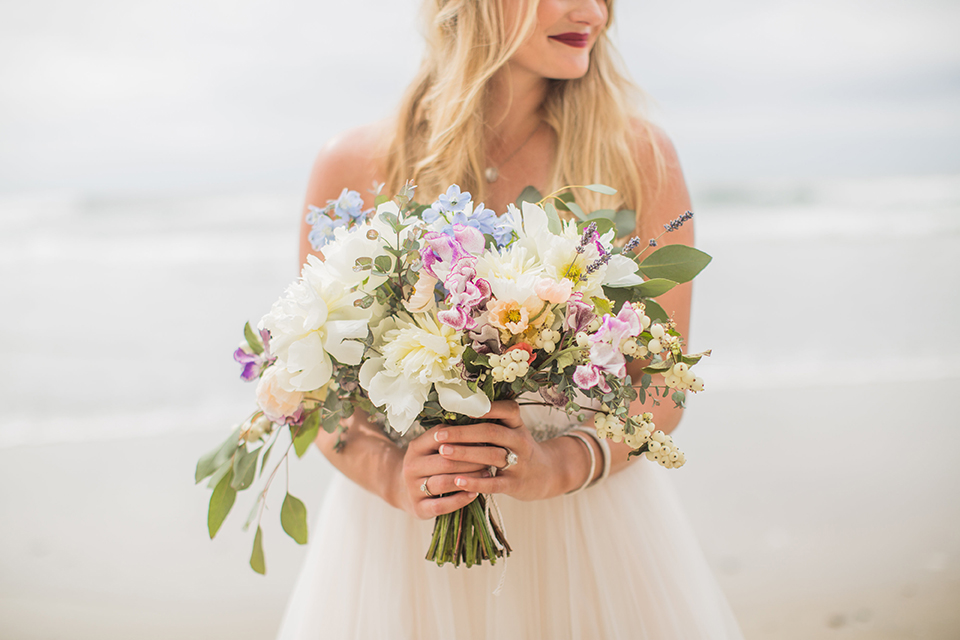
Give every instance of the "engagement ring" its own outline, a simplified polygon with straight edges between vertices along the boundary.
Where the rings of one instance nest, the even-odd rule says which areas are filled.
[[[428,490],[427,483],[430,477],[425,478],[420,486],[420,490],[429,498],[436,497]]]
[[[507,448],[505,448],[506,456],[506,465],[500,469],[504,471],[517,464],[518,462],[518,456],[514,452]]]

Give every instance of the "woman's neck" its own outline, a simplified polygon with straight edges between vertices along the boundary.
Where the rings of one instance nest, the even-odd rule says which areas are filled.
[[[501,147],[508,147],[518,139],[524,139],[537,127],[542,119],[541,109],[548,90],[548,80],[530,73],[512,69],[508,64],[494,75],[490,82],[490,89],[487,95],[488,135],[487,140],[488,148],[496,154],[497,150],[509,153],[511,149]]]

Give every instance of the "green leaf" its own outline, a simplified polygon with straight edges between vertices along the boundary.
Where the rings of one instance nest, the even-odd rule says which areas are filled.
[[[700,361],[702,357],[710,356],[713,350],[706,350],[708,351],[692,354],[682,354],[680,360],[684,363],[691,366],[696,364]]]
[[[581,220],[585,220],[587,217],[585,213],[580,206],[573,201],[565,202],[565,207],[578,218]]]
[[[259,455],[260,449],[253,451],[248,451],[245,445],[238,450],[238,455],[234,456],[233,471],[233,480],[231,483],[231,487],[236,490],[243,490],[249,487],[252,483],[255,477],[256,465]]]
[[[306,514],[304,503],[287,492],[281,508],[281,524],[285,532],[299,544],[306,544],[308,537]]]
[[[611,220],[601,217],[589,220],[583,220],[577,224],[578,231],[582,234],[584,230],[589,224],[594,223],[598,234],[602,235],[614,228],[614,224]]]
[[[614,217],[614,221],[617,229],[617,237],[620,238],[624,237],[634,231],[636,227],[636,215],[635,211],[625,209],[617,211]]]
[[[244,327],[244,336],[248,345],[254,353],[259,355],[263,352],[264,348],[260,338],[252,329],[249,322],[247,322]]]
[[[261,575],[265,575],[266,572],[264,555],[262,545],[262,531],[260,527],[258,527],[255,538],[252,553],[250,559],[250,565],[253,570]]]
[[[610,300],[600,297],[590,297],[598,314],[604,315],[607,314],[613,314],[613,306]]]
[[[375,258],[374,263],[377,269],[384,273],[389,273],[392,267],[393,263],[390,257],[386,255],[380,255]]]
[[[677,407],[682,408],[685,406],[686,395],[681,391],[676,391],[672,394],[671,398]]]
[[[559,356],[556,361],[556,368],[558,372],[562,371],[573,364],[574,364],[575,360],[575,355],[571,352],[566,352]]]
[[[604,219],[614,221],[615,217],[615,211],[611,209],[601,209],[593,211],[584,218],[586,220],[591,220]]]
[[[676,286],[678,282],[662,278],[652,278],[635,287],[635,295],[647,298],[653,298],[662,295]]]
[[[516,200],[516,207],[522,207],[522,202],[528,202],[535,204],[542,199],[542,195],[534,186],[526,186]]]
[[[633,289],[628,287],[614,287],[604,286],[603,289],[604,294],[609,301],[611,311],[607,312],[613,314],[613,309],[618,308],[622,308],[623,303],[627,301],[632,301],[633,298],[632,293]]]
[[[390,197],[385,194],[380,194],[375,197],[374,202],[375,207],[379,207],[383,203],[390,201]]]
[[[242,528],[243,531],[247,531],[249,527],[257,517],[260,510],[260,506],[261,502],[265,499],[263,493],[257,495],[257,497],[249,514]]]
[[[641,388],[645,390],[649,387],[652,381],[652,376],[646,373],[641,376]]]
[[[587,185],[583,188],[599,193],[607,195],[613,195],[617,193],[617,190],[610,187],[606,185],[600,184],[590,184],[592,185]]]
[[[644,373],[655,374],[661,374],[666,371],[673,367],[669,362],[665,361],[658,362],[652,363],[642,369]]]
[[[296,437],[294,438],[293,443],[297,457],[300,458],[304,455],[316,438],[319,431],[321,410],[318,408],[309,414],[305,419]]]
[[[665,278],[680,283],[687,282],[693,279],[713,259],[709,255],[694,248],[683,245],[667,245],[657,250],[641,262],[639,271],[649,278]]]
[[[198,483],[205,478],[215,473],[225,462],[229,460],[240,445],[239,434],[241,427],[236,427],[222,444],[213,450],[204,455],[198,462],[195,474],[195,482]]]
[[[665,310],[655,301],[647,299],[648,300],[644,300],[645,310],[645,314],[654,322],[665,323],[669,321],[669,317]]]
[[[232,467],[216,486],[211,496],[208,512],[208,529],[211,540],[213,539],[232,507],[236,497],[236,491],[232,488],[231,484],[233,477]]]
[[[558,236],[561,232],[562,228],[558,212],[556,207],[552,201],[550,201],[545,204],[544,209],[548,222],[548,230],[553,234]]]
[[[269,445],[263,455],[260,466],[260,476],[262,477],[264,470],[266,467],[267,461],[278,439],[279,438],[274,438],[273,442]]]

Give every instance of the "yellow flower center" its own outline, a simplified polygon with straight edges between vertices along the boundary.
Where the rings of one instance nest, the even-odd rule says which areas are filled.
[[[517,323],[521,321],[522,317],[520,311],[517,309],[512,309],[507,312],[505,316],[505,321],[508,322]]]

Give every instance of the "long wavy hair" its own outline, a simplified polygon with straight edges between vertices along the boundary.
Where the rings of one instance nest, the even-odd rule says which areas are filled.
[[[538,0],[425,0],[423,7],[427,48],[420,70],[401,101],[392,137],[387,140],[384,171],[388,192],[395,193],[407,179],[413,179],[423,197],[430,199],[454,182],[481,200],[485,194],[485,129],[488,123],[484,107],[490,79],[503,67],[536,27]],[[607,0],[609,21],[591,51],[589,70],[581,79],[552,80],[542,108],[544,121],[554,132],[558,143],[548,186],[551,191],[563,185],[602,182],[618,189],[618,196],[603,196],[581,189],[575,196],[584,209],[629,207],[641,211],[644,186],[658,182],[659,176],[641,176],[636,160],[637,127],[650,127],[637,108],[642,96],[623,71],[622,63],[607,35],[613,16],[613,0]],[[505,20],[504,2],[519,2],[518,20]],[[647,135],[655,155],[658,174],[662,172],[662,160],[653,135]]]

